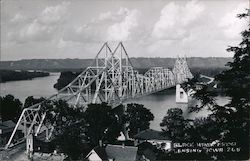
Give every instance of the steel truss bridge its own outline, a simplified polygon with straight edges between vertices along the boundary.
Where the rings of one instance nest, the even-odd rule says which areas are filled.
[[[91,103],[98,103],[105,102],[114,107],[129,99],[130,99],[155,93],[182,83],[193,77],[189,69],[185,58],[178,57],[172,70],[159,67],[154,67],[148,70],[145,74],[141,74],[136,70],[133,67],[126,50],[121,41],[114,50],[111,49],[107,42],[105,42],[97,54],[93,62],[92,66],[88,67],[70,83],[56,94],[51,96],[46,100],[58,100],[62,99],[75,106],[76,107],[85,107]],[[23,109],[20,117],[8,142],[5,147],[6,149],[15,145],[14,139],[18,129],[22,129],[24,132],[24,139],[32,133],[36,136],[42,133],[46,132],[46,137],[48,140],[51,136],[53,129],[53,125],[45,125],[44,121],[47,113],[41,108],[45,109],[43,101],[30,107]]]

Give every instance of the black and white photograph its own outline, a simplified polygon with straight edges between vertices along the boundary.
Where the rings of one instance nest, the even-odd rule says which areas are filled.
[[[245,161],[250,160],[250,38],[250,0],[245,0],[0,0],[0,142],[0,161],[135,161],[220,160]]]

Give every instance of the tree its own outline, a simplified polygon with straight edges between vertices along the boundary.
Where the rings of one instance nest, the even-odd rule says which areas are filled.
[[[250,33],[250,26],[249,21],[250,11],[248,8],[247,13],[239,14],[238,17],[241,18],[246,18],[248,22],[248,28],[241,33],[242,37],[242,42],[238,46],[234,47],[230,46],[227,50],[229,52],[234,52],[233,62],[228,62],[229,69],[224,71],[215,78],[220,82],[223,89],[224,89],[225,95],[231,97],[231,99],[229,103],[223,107],[219,106],[214,106],[212,115],[218,120],[223,120],[224,126],[221,126],[221,140],[235,140],[242,149],[241,154],[238,156],[244,159],[249,157],[249,119],[250,97],[250,39],[249,41]]]
[[[86,130],[86,135],[92,146],[98,146],[100,141],[107,143],[111,143],[115,142],[117,138],[120,134],[122,128],[118,121],[118,117],[112,110],[111,106],[109,106],[105,103],[101,103],[103,104],[89,104],[84,114],[84,117],[87,125]]]
[[[250,96],[249,98],[250,92],[250,64],[250,50],[249,52],[250,42],[249,38],[250,36],[250,31],[250,29],[249,28],[241,33],[243,41],[236,47],[230,47],[226,50],[229,52],[234,52],[233,62],[230,62],[226,65],[230,67],[230,69],[224,71],[220,74],[219,74],[216,79],[220,81],[222,86],[225,90],[226,95],[232,97],[232,100],[230,104],[238,106],[239,105],[238,103],[242,102],[242,104],[248,103],[250,100]],[[249,11],[248,14],[242,14],[237,17],[243,18],[242,17],[248,18],[249,16]]]
[[[218,138],[219,134],[219,127],[217,126],[218,124],[210,117],[203,117],[199,118],[196,118],[192,121],[190,123],[191,125],[187,128],[185,132],[187,133],[187,139],[185,140],[192,142],[212,142]]]
[[[209,109],[215,105],[216,105],[215,97],[218,95],[217,93],[209,88],[208,85],[204,84],[199,84],[199,87],[201,88],[197,88],[197,84],[199,83],[200,75],[198,74],[196,74],[193,78],[188,80],[189,81],[182,84],[182,88],[186,91],[188,91],[191,89],[195,90],[195,92],[192,96],[193,100],[194,99],[201,103],[198,106],[198,104],[194,106],[188,106],[188,110],[190,113],[193,112],[198,112],[204,108],[204,107],[208,107]]]
[[[91,149],[91,148],[86,141],[86,137],[84,135],[84,129],[80,122],[78,123],[76,123],[64,128],[62,132],[58,135],[56,137],[54,141],[53,141],[60,151],[67,155],[69,160],[76,160],[83,159]]]
[[[203,86],[202,90],[198,90],[194,96],[197,99],[201,101],[201,106],[193,107],[191,112],[198,111],[206,106],[209,106],[209,109],[212,113],[208,115],[208,117],[202,121],[200,120],[195,120],[193,128],[202,136],[203,136],[203,140],[207,140],[211,141],[216,140],[223,142],[236,142],[238,147],[242,150],[237,154],[225,153],[221,153],[216,155],[217,159],[225,159],[234,157],[236,159],[249,159],[249,119],[250,97],[250,50],[250,39],[249,41],[250,33],[250,26],[248,23],[248,28],[241,33],[242,37],[242,42],[238,46],[234,47],[230,47],[226,50],[229,52],[234,52],[233,62],[228,62],[229,69],[225,70],[220,74],[216,76],[216,80],[220,83],[221,88],[226,96],[230,97],[229,103],[223,106],[217,105],[214,101],[214,95],[208,90],[207,86]],[[249,9],[247,13],[238,15],[239,18],[249,18]]]
[[[11,120],[15,122],[17,122],[18,119],[21,112],[22,104],[19,99],[14,98],[14,96],[12,95],[7,95],[3,97],[0,97],[0,107],[1,117],[3,121]]]
[[[62,89],[64,87],[74,80],[80,73],[81,72],[75,72],[67,71],[63,71],[65,72],[61,72],[60,77],[58,79],[56,84],[54,84],[54,88],[58,90]]]
[[[184,119],[182,110],[178,108],[172,108],[167,111],[167,115],[165,116],[160,124],[161,128],[162,126],[163,135],[165,135],[169,137],[173,140],[179,141],[180,140],[185,140],[185,130],[188,126],[188,122]]]
[[[57,101],[53,100],[55,101],[44,101],[42,104],[42,111],[46,112],[46,118],[45,123],[46,125],[50,124],[54,127],[53,134],[54,138],[53,141],[58,148],[58,150],[62,152],[67,155],[69,160],[75,160],[82,159],[82,157],[86,155],[86,154],[89,150],[89,146],[88,148],[86,139],[87,140],[85,136],[85,129],[86,125],[83,117],[84,116],[84,112],[78,108],[74,108],[62,100]]]
[[[129,127],[128,125],[129,131],[129,136],[132,137],[138,133],[140,131],[144,130],[149,129],[150,123],[154,118],[154,116],[150,111],[150,110],[144,107],[145,106],[141,104],[131,103],[132,104],[127,104],[126,111],[126,118],[129,123]]]
[[[183,118],[181,109],[170,109],[160,125],[166,128],[163,130],[166,135],[170,135],[174,139],[196,142],[196,141],[213,143],[217,142],[235,142],[237,146],[235,146],[241,150],[237,152],[226,152],[227,150],[221,153],[204,153],[192,155],[187,153],[187,157],[191,159],[204,159],[208,160],[215,159],[226,160],[230,159],[245,160],[249,159],[249,122],[250,94],[250,39],[249,41],[250,33],[250,24],[248,24],[248,28],[241,33],[242,37],[242,42],[236,47],[230,47],[226,50],[234,53],[233,62],[228,62],[229,69],[225,70],[220,74],[215,77],[219,83],[225,95],[231,98],[230,99],[229,103],[223,106],[218,105],[215,100],[216,90],[209,89],[207,85],[203,85],[201,89],[196,89],[196,86],[198,81],[196,78],[191,80],[183,85],[185,89],[191,88],[197,90],[193,97],[200,101],[200,105],[189,108],[190,112],[198,112],[205,107],[209,107],[208,110],[212,113],[204,118],[197,118],[191,121],[190,124]],[[246,13],[238,15],[239,18],[248,18],[249,23],[250,10]],[[174,154],[167,158],[172,158],[178,159],[183,158],[183,154],[180,156]],[[162,159],[166,159],[166,155],[164,154]]]
[[[40,103],[46,99],[42,97],[38,98],[34,98],[33,96],[30,96],[25,99],[24,108],[25,108],[29,107],[38,103]]]

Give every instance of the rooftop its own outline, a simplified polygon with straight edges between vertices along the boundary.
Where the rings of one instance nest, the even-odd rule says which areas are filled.
[[[151,130],[153,129],[149,129],[142,131],[134,136],[135,139],[148,140],[170,140],[170,138],[166,136],[163,136],[161,131]]]
[[[100,146],[96,147],[93,149],[98,155],[102,160],[108,160],[108,159],[105,149],[102,147],[98,147]]]
[[[16,125],[12,120],[8,120],[8,121],[1,122],[0,125],[0,134],[4,134],[5,133],[10,132],[14,129]]]
[[[112,145],[108,144],[106,147],[96,147],[93,149],[98,156],[103,160],[107,160],[111,159],[119,161],[134,161],[136,160],[138,148],[133,146],[114,145]],[[90,155],[90,152],[87,156],[87,159]]]

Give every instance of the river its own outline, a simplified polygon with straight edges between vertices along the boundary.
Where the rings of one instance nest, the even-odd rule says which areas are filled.
[[[11,94],[22,101],[23,103],[28,96],[41,97],[48,97],[57,92],[58,91],[52,87],[56,82],[60,75],[60,73],[50,73],[50,76],[44,77],[35,78],[31,80],[14,81],[2,83],[0,83],[0,96],[4,96],[8,94]],[[208,114],[208,110],[204,110],[198,113],[191,113],[191,114],[187,112],[187,104],[177,104],[175,101],[175,88],[171,88],[173,89],[168,89],[157,93],[146,96],[141,97],[128,102],[126,103],[138,103],[143,104],[146,108],[150,109],[153,114],[155,118],[150,124],[150,128],[157,130],[161,129],[159,125],[163,118],[166,114],[167,110],[171,108],[178,107],[182,109],[185,117],[188,118],[192,118],[204,116]],[[222,97],[217,97],[217,102],[222,105],[228,102],[228,98]]]
[[[19,99],[23,103],[28,96],[41,97],[48,97],[51,95],[56,93],[58,91],[52,87],[56,82],[60,75],[60,73],[50,73],[50,76],[44,77],[39,77],[29,80],[11,81],[3,83],[0,83],[0,95],[3,96],[9,94],[13,95],[14,96]]]

